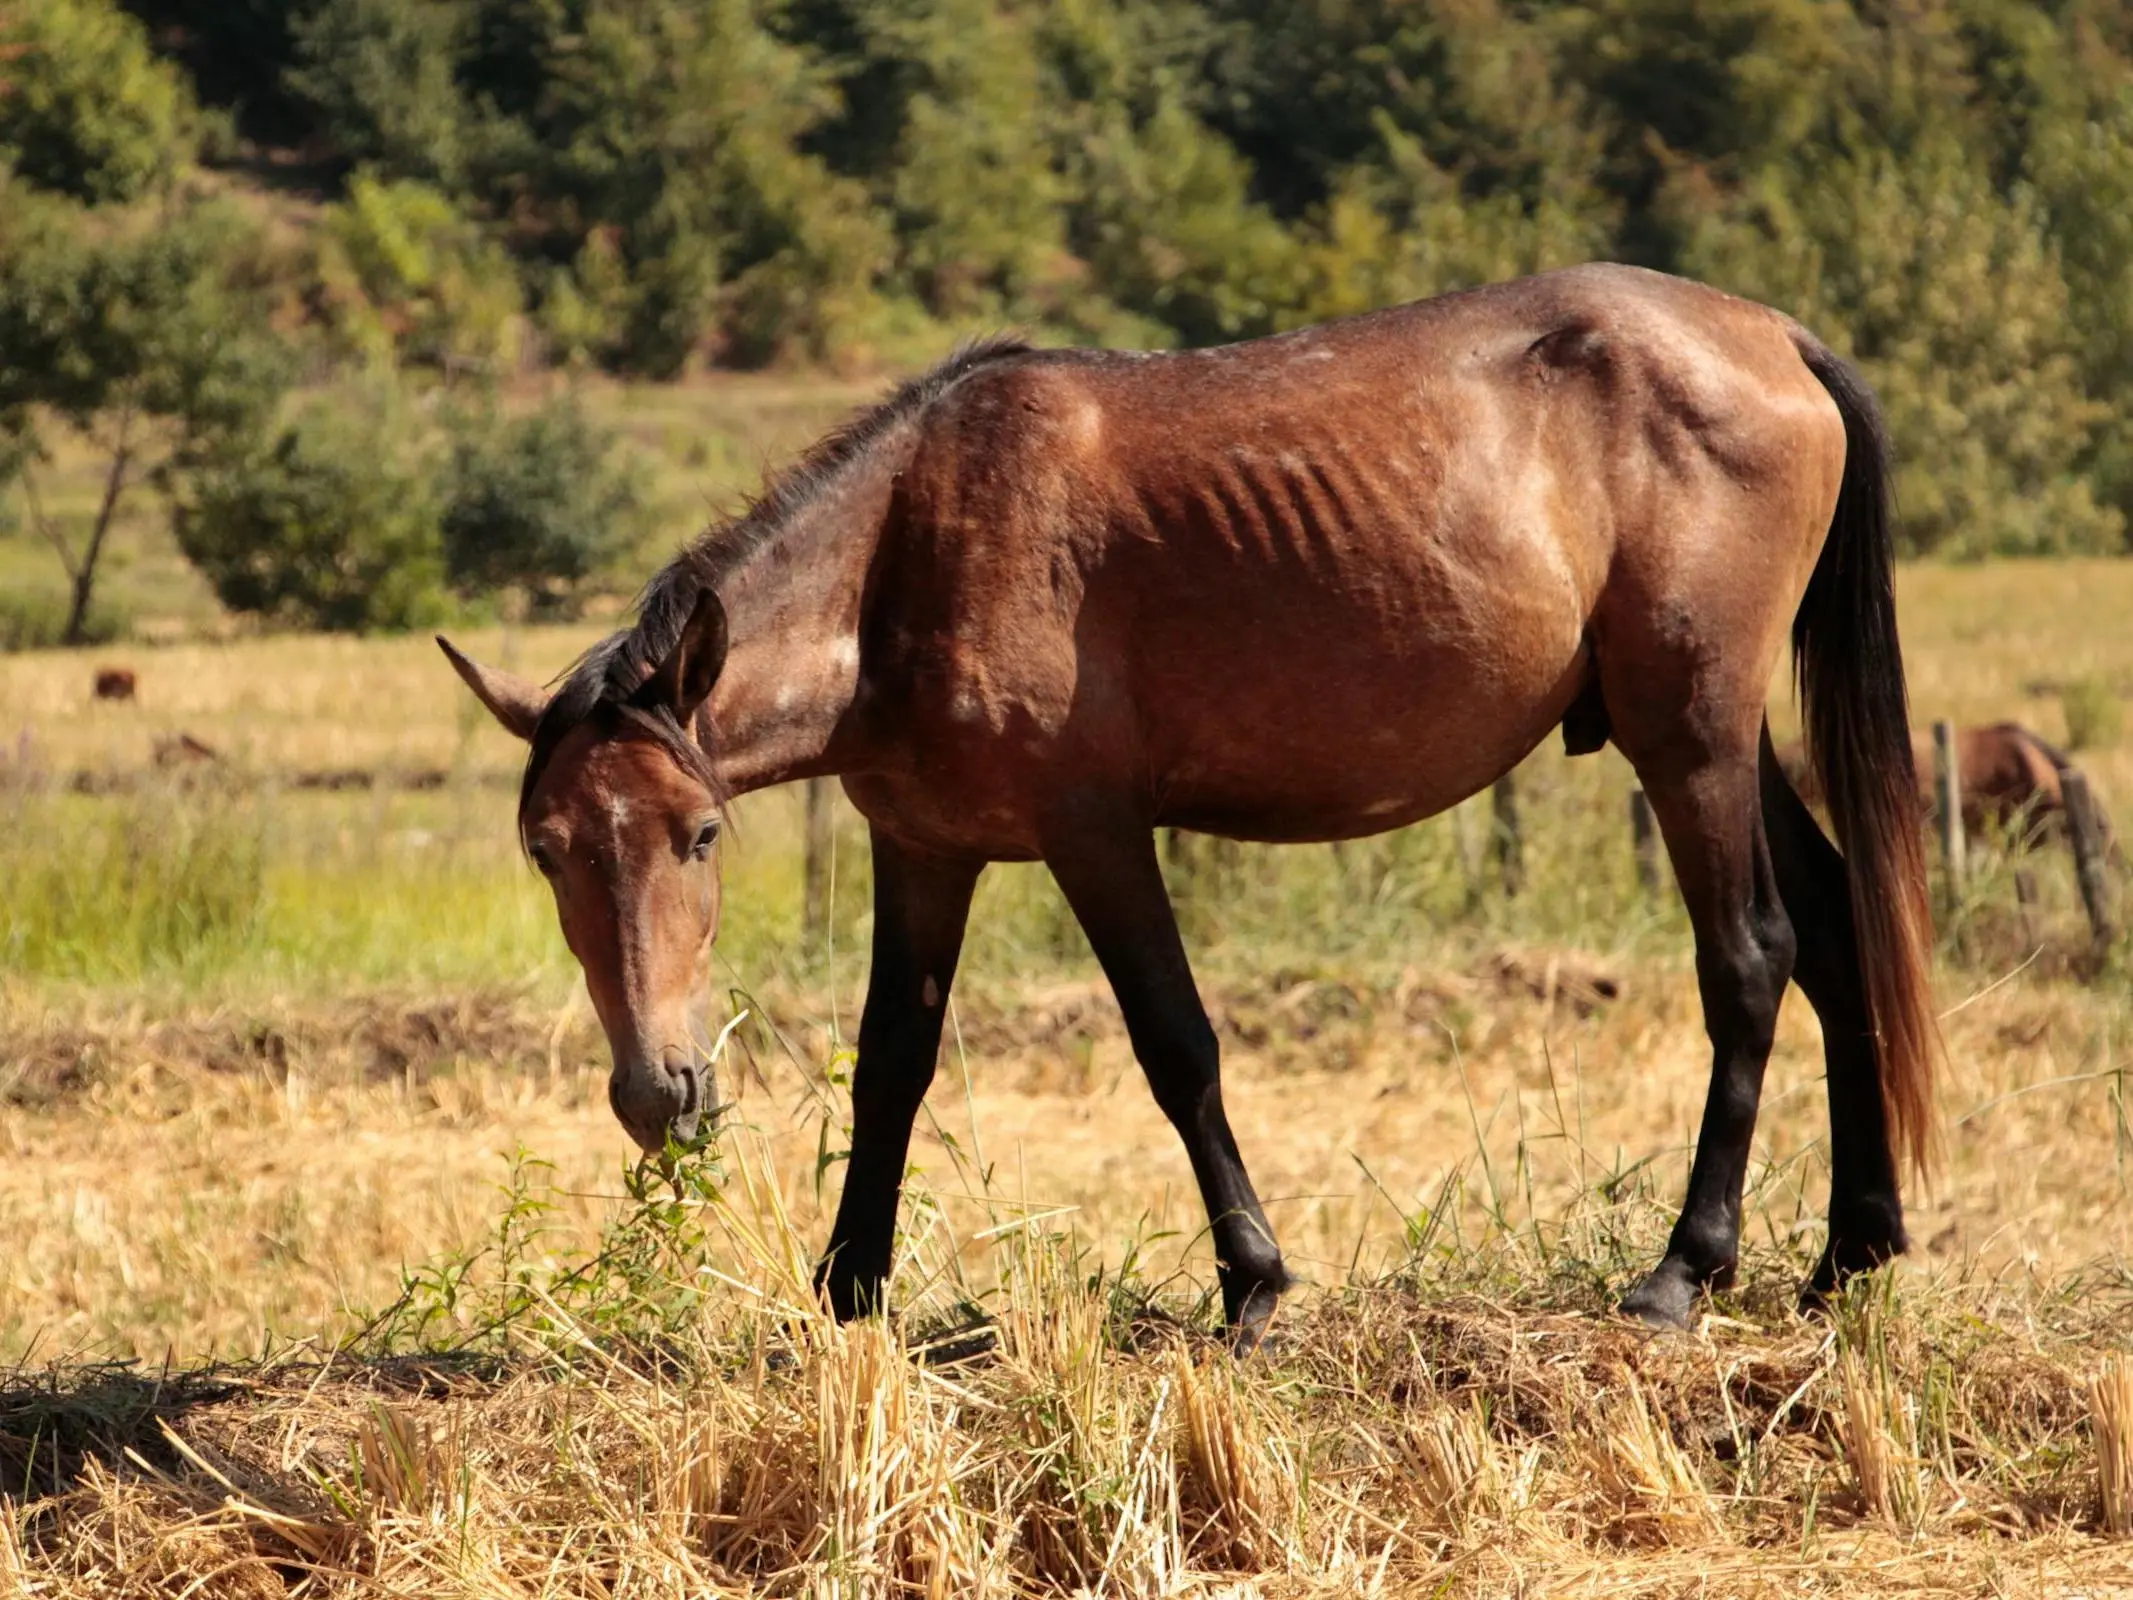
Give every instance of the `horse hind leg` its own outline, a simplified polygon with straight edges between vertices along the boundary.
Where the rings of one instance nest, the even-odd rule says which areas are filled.
[[[1760,766],[1763,813],[1780,895],[1798,935],[1799,955],[1794,976],[1817,1014],[1823,1032],[1831,1125],[1831,1192],[1827,1246],[1802,1293],[1803,1309],[1818,1306],[1851,1274],[1876,1267],[1904,1250],[1906,1243],[1894,1156],[1891,1151],[1876,1052],[1852,915],[1846,865],[1782,771],[1765,731]]]
[[[1700,750],[1683,761],[1650,751],[1630,753],[1663,833],[1694,929],[1699,990],[1713,1053],[1712,1072],[1685,1200],[1662,1260],[1622,1302],[1622,1311],[1658,1326],[1686,1327],[1703,1291],[1728,1286],[1738,1261],[1742,1198],[1763,1080],[1782,996],[1795,964],[1795,941],[1762,823],[1756,750],[1744,740],[1737,750]]]

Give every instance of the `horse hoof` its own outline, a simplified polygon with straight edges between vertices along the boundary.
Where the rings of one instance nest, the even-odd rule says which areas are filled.
[[[1236,1312],[1229,1320],[1227,1340],[1233,1355],[1240,1357],[1248,1356],[1260,1347],[1271,1325],[1279,1300],[1278,1290],[1259,1285],[1249,1292]]]
[[[1693,1326],[1695,1311],[1702,1291],[1685,1270],[1663,1262],[1619,1303],[1619,1313],[1653,1328],[1664,1331],[1686,1331]]]
[[[1848,1234],[1830,1242],[1807,1281],[1802,1285],[1797,1304],[1802,1315],[1826,1315],[1842,1287],[1855,1278],[1880,1269],[1906,1250],[1906,1242],[1900,1223],[1877,1232],[1862,1235]]]

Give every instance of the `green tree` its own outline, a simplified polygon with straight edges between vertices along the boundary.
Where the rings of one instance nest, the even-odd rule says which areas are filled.
[[[866,312],[889,253],[886,233],[868,212],[862,188],[833,174],[803,143],[835,104],[822,68],[764,27],[758,0],[704,0],[686,7],[648,0],[494,0],[464,67],[470,85],[491,85],[501,121],[490,135],[497,150],[526,152],[522,172],[498,179],[497,197],[510,196],[547,222],[546,250],[577,256],[596,238],[620,266],[624,289],[612,359],[630,370],[671,377],[701,353],[756,364],[784,353],[825,355],[847,321]]]
[[[2057,117],[2039,128],[2027,161],[2068,286],[2068,310],[2087,393],[2109,401],[2133,392],[2133,84],[2128,84],[2088,115]],[[2099,496],[2133,519],[2133,408],[2121,402],[2109,405],[2098,427],[2089,472]]]
[[[194,112],[181,77],[152,54],[144,29],[109,0],[40,0],[0,10],[0,154],[29,182],[90,202],[134,199],[168,177],[192,156]]]
[[[1919,149],[1904,163],[1885,152],[1821,164],[1790,178],[1771,175],[1724,212],[1702,209],[1688,228],[1681,266],[1698,276],[1787,309],[1860,360],[1880,393],[1897,445],[1897,499],[1910,549],[1966,555],[2116,551],[2123,546],[2125,519],[2099,500],[2081,470],[2106,410],[2083,391],[2066,288],[2033,197],[1998,197],[1976,154],[1950,142]]]
[[[441,524],[446,575],[455,591],[469,596],[514,588],[524,594],[536,614],[568,614],[584,581],[612,562],[627,545],[639,500],[631,481],[616,465],[614,435],[591,422],[573,399],[565,399],[516,420],[485,414],[461,425],[445,475]]]
[[[863,180],[895,226],[899,285],[939,315],[1040,313],[1062,274],[1064,182],[1055,159],[1053,119],[1036,21],[1031,12],[985,0],[836,0],[802,8],[807,37],[831,47],[844,102],[840,115],[809,139],[838,170]]]
[[[944,322],[1019,320],[1087,340],[1153,344],[1229,339],[1573,261],[1606,256],[1705,277],[1787,307],[1862,360],[1883,391],[1899,438],[1914,547],[1952,552],[2117,548],[2133,489],[2133,222],[2133,14],[2122,0],[1939,0],[1908,7],[1829,0],[1293,0],[391,0],[125,0],[247,127],[328,155],[344,193],[322,232],[316,303],[357,348],[452,369],[506,365],[527,304],[556,358],[666,377],[702,360],[741,365],[938,345]],[[50,0],[44,16],[109,17],[108,0]],[[91,123],[108,108],[76,91],[66,117]],[[74,84],[130,81],[101,66]]]
[[[0,458],[20,481],[33,525],[58,555],[67,573],[71,600],[61,642],[82,643],[110,530],[129,491],[146,481],[168,492],[205,459],[258,427],[276,402],[286,372],[283,349],[263,321],[257,287],[245,280],[250,229],[226,206],[199,206],[160,220],[100,217],[62,201],[25,194],[20,183],[0,185],[0,212],[11,220],[0,236]],[[53,428],[70,430],[104,456],[104,488],[88,528],[75,532],[46,512],[38,485]]]
[[[176,508],[175,526],[182,549],[228,608],[294,624],[346,631],[425,625],[440,620],[448,609],[435,464],[401,400],[388,389],[374,388],[352,398],[310,404],[270,437],[224,451],[193,475]]]
[[[473,116],[455,76],[478,19],[473,6],[451,0],[322,0],[314,8],[294,12],[292,28],[296,64],[286,76],[289,88],[307,102],[344,160],[375,165],[395,174],[454,186],[464,178]]]
[[[1196,114],[1189,63],[1205,42],[1205,19],[1160,8],[1135,8],[1107,0],[1072,0],[1046,11],[1041,36],[1066,197],[1067,244],[1087,268],[1090,289],[1138,320],[1148,341],[1205,344],[1248,336],[1274,327],[1300,291],[1302,275],[1296,239],[1251,194],[1252,171],[1233,146]]]

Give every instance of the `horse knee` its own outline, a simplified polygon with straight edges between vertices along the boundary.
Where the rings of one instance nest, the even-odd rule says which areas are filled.
[[[1205,1112],[1211,1093],[1219,1098],[1220,1060],[1218,1040],[1203,1014],[1160,1020],[1133,1031],[1132,1042],[1159,1108],[1180,1129],[1196,1123]]]
[[[851,1090],[855,1126],[872,1127],[887,1124],[907,1125],[916,1115],[935,1076],[938,1052],[938,1036],[885,1036],[882,1031],[862,1030]]]

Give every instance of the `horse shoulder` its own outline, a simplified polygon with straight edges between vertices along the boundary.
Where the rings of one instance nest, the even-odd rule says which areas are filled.
[[[915,727],[997,732],[1055,720],[1074,689],[1073,628],[1081,563],[1073,548],[1073,529],[1061,512],[1074,487],[1069,466],[1102,431],[1102,407],[1067,363],[1012,360],[972,372],[930,405],[894,491],[869,592],[864,629],[874,695]]]

